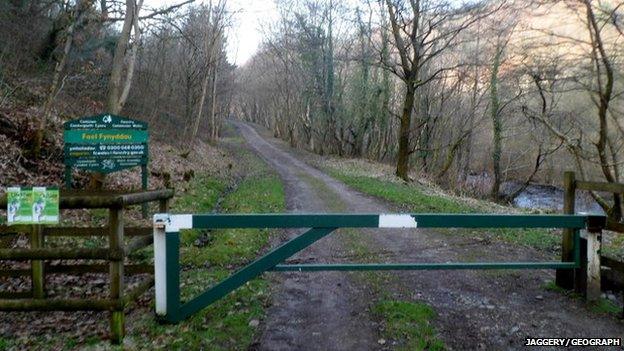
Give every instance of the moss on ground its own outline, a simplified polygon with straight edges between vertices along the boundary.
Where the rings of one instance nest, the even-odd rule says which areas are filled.
[[[394,349],[399,350],[428,350],[432,351],[445,349],[444,343],[439,339],[435,330],[432,325],[432,321],[436,316],[435,311],[429,306],[425,304],[417,302],[395,301],[381,301],[373,307],[373,312],[378,315],[380,319],[384,321],[384,334],[390,339],[385,342],[391,341],[396,343]]]
[[[600,314],[606,314],[614,316],[620,316],[622,312],[622,308],[615,303],[609,300],[601,297],[598,301],[589,304],[589,310],[595,313]]]

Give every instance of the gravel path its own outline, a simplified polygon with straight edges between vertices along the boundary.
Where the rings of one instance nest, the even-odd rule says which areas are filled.
[[[393,299],[426,302],[439,314],[434,323],[442,338],[450,349],[522,349],[526,337],[624,337],[624,324],[615,318],[598,315],[588,310],[580,300],[543,289],[545,282],[553,279],[555,272],[546,270],[526,271],[436,271],[392,272],[383,287]],[[264,350],[369,350],[392,349],[392,343],[381,345],[378,321],[369,313],[369,308],[378,296],[378,290],[356,273],[340,272],[316,272],[312,273],[281,273],[273,275],[277,285],[262,328],[262,335],[253,348]],[[234,122],[252,150],[268,162],[279,174],[285,185],[288,212],[320,212],[381,213],[396,212],[392,205],[358,192],[309,165],[281,142],[268,136],[262,128],[239,122]],[[478,235],[473,238],[428,230],[361,230],[357,233],[370,256],[378,262],[437,262],[479,260],[545,260],[544,254],[529,248],[517,247],[481,240]],[[349,261],[349,247],[341,234],[333,234],[292,258],[299,262],[332,262]],[[287,232],[285,239],[302,231]]]

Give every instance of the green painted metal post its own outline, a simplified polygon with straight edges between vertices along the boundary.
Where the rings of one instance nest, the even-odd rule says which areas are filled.
[[[583,295],[585,295],[586,291],[587,283],[587,253],[587,240],[583,238],[580,238],[579,243],[579,267],[573,272],[574,276],[574,283],[573,287],[576,293]]]
[[[581,242],[580,231],[581,230],[578,229],[574,230],[574,261],[576,264],[576,268],[579,268],[581,265]]]
[[[180,274],[179,255],[180,237],[179,232],[165,233],[166,251],[166,255],[167,259],[166,264],[166,314],[164,320],[165,322],[176,323],[183,319],[180,312]]]

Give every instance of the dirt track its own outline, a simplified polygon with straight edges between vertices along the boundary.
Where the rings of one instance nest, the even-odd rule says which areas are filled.
[[[544,282],[553,279],[553,271],[437,271],[393,272],[384,287],[394,299],[427,302],[439,314],[434,325],[450,349],[522,349],[526,337],[624,337],[624,326],[621,321],[589,312],[581,301],[543,289]],[[254,348],[265,350],[368,350],[391,349],[391,344],[379,345],[379,325],[367,310],[378,296],[376,290],[356,273],[330,272],[276,274],[275,281],[279,283],[273,294],[273,302],[261,327],[262,333]],[[263,158],[280,174],[285,186],[288,210],[292,212],[364,212],[371,213],[396,212],[391,205],[357,192],[301,160],[281,142],[267,136],[261,128],[234,122],[251,149]],[[377,262],[430,262],[465,261],[469,259],[496,260],[544,260],[543,254],[527,248],[515,247],[428,230],[360,230],[361,243]],[[339,233],[329,236],[295,257],[295,261],[316,262],[349,261],[349,248]],[[299,232],[289,232],[287,236],[295,235]]]

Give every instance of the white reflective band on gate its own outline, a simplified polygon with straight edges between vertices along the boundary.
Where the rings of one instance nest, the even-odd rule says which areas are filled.
[[[193,221],[192,220],[193,215],[187,214],[180,215],[170,215],[168,223],[166,225],[166,232],[179,232],[180,229],[191,229]]]
[[[379,217],[379,223],[378,228],[416,228],[418,223],[414,220],[416,219],[410,215],[402,214],[404,215],[386,214],[380,214]]]

